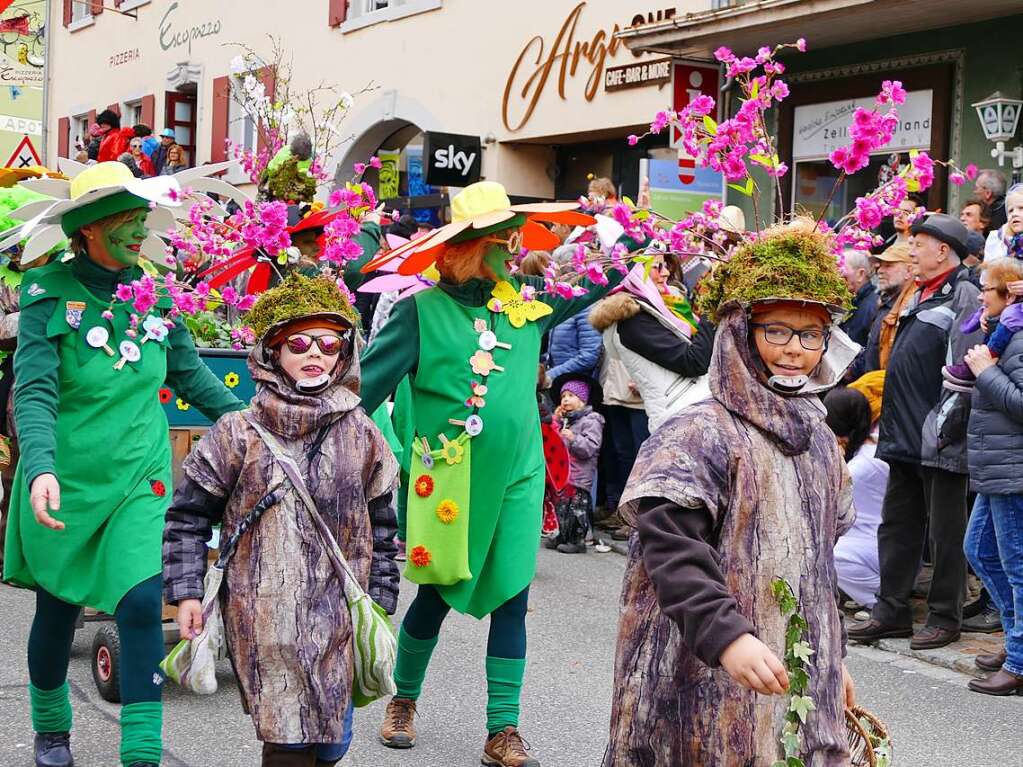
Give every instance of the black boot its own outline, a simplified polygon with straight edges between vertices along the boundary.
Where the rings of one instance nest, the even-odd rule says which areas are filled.
[[[70,748],[70,732],[60,732],[58,733],[36,733],[34,740],[35,767],[74,767],[74,762]]]

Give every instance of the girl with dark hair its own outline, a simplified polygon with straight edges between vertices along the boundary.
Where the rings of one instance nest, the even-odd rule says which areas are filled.
[[[869,402],[861,392],[852,388],[840,387],[828,393],[823,402],[827,411],[826,422],[834,433],[844,454],[852,480],[854,506],[856,510],[856,519],[851,529],[840,538],[835,545],[834,556],[839,588],[852,599],[868,608],[876,602],[876,593],[880,585],[880,570],[877,542],[877,530],[881,520],[881,512],[889,471],[888,465],[875,457],[876,439]]]

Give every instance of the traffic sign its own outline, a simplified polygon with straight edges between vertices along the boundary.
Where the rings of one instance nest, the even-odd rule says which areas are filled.
[[[42,165],[40,157],[28,135],[24,135],[14,151],[6,163],[4,167],[11,168],[24,168],[35,166]]]

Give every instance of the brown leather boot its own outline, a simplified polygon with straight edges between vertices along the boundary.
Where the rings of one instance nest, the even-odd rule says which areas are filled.
[[[481,763],[490,767],[540,767],[539,761],[527,754],[528,747],[515,727],[509,726],[489,740],[485,745]]]
[[[262,750],[262,767],[315,767],[316,762],[315,747],[311,746],[299,750],[282,748],[274,744],[264,743]]]
[[[990,654],[981,654],[975,657],[975,665],[982,670],[991,672],[995,672],[1001,669],[1007,658],[1007,653],[1004,649],[996,653]]]
[[[416,733],[413,720],[416,713],[416,701],[394,697],[387,706],[383,723],[380,730],[379,737],[382,744],[388,747],[398,749],[408,749],[414,747],[416,742]]]
[[[1003,669],[1001,669],[984,680],[971,680],[968,685],[970,690],[987,695],[1000,696],[1023,695],[1023,676],[1019,676]]]

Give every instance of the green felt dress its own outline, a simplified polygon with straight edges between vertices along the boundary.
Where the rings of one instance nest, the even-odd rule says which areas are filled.
[[[5,577],[20,585],[42,588],[60,600],[113,613],[122,597],[135,585],[162,572],[161,546],[165,512],[171,497],[171,456],[167,423],[157,392],[167,382],[212,419],[243,406],[201,363],[186,329],[179,323],[167,333],[140,344],[142,331],[134,341],[140,357],[116,370],[122,341],[128,341],[130,307],[119,303],[111,307],[113,319],[104,319],[115,283],[136,279],[138,271],[108,272],[81,255],[66,264],[58,262],[30,271],[23,282],[21,300],[22,320],[16,363],[16,420],[23,453],[13,483],[5,556]],[[53,515],[66,524],[64,531],[48,530],[35,521],[29,498],[31,480],[43,473],[55,473],[61,489],[61,509]],[[103,327],[114,355],[87,343],[87,331]],[[169,306],[157,307],[152,311],[161,317]]]
[[[433,450],[441,448],[440,434],[453,443],[465,431],[463,426],[451,424],[476,412],[483,421],[483,432],[469,440],[471,455],[467,509],[461,509],[468,517],[468,579],[435,585],[442,598],[455,610],[482,618],[526,588],[534,577],[544,489],[544,464],[535,392],[541,337],[550,328],[597,301],[618,281],[612,278],[611,287],[590,286],[590,294],[570,302],[542,294],[536,299],[552,306],[552,313],[514,328],[509,315],[487,309],[495,283],[476,279],[458,286],[442,283],[400,303],[362,360],[364,406],[372,412],[407,374],[411,382],[416,440],[426,437]],[[483,376],[473,371],[469,360],[481,349],[479,329],[485,326],[511,349],[493,348],[493,361],[503,368]],[[415,579],[415,553],[411,530],[416,477],[425,472],[419,455],[413,455],[409,469],[410,538],[406,576]],[[486,383],[485,406],[468,406],[473,381]],[[430,553],[434,558],[455,554],[439,549]],[[522,283],[515,279],[511,282],[518,290]]]

